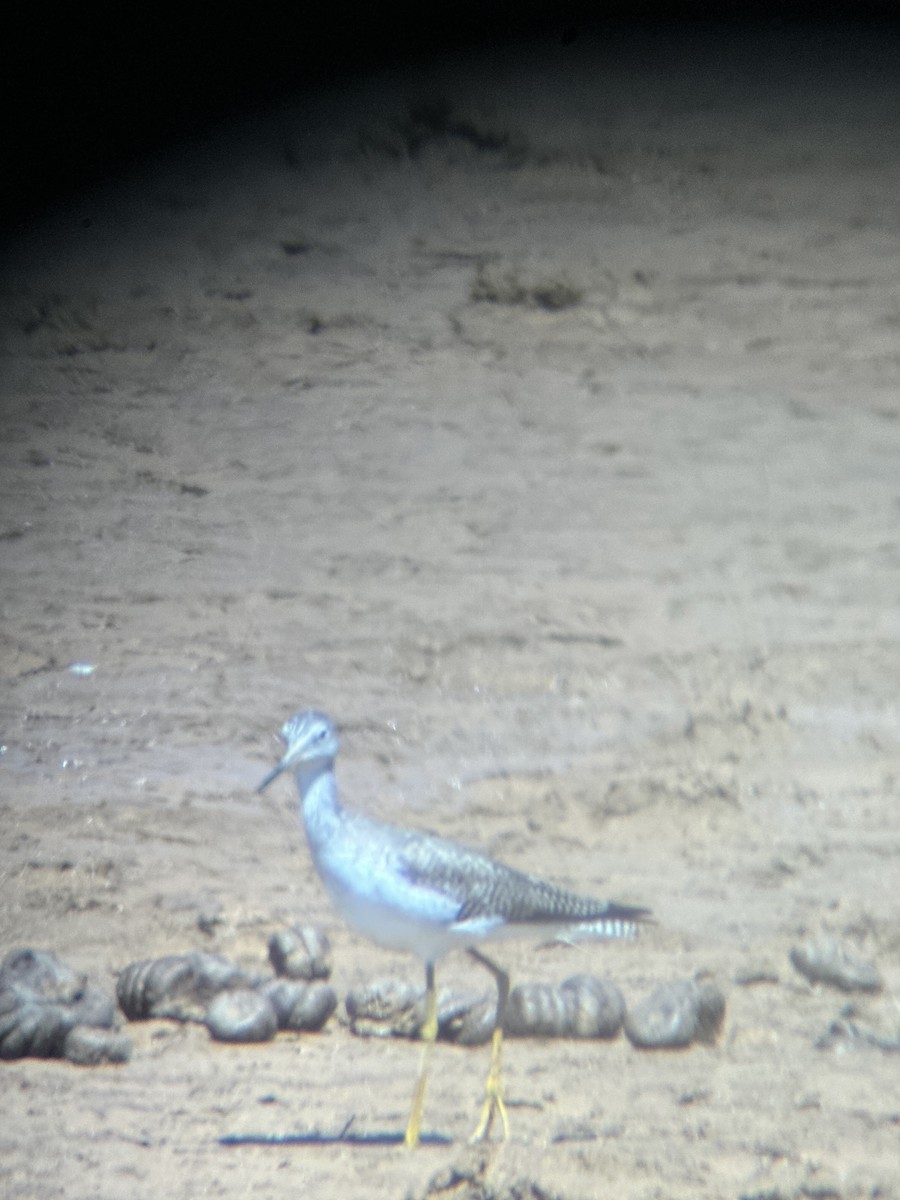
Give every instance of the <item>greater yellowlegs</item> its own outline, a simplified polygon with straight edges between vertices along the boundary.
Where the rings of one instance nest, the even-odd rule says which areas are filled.
[[[648,909],[578,895],[511,868],[437,836],[380,822],[345,810],[339,802],[333,762],[340,746],[333,721],[320,711],[308,710],[297,713],[283,725],[284,757],[256,789],[261,793],[282,771],[293,769],[301,802],[302,817],[315,867],[337,908],[352,927],[382,946],[408,951],[418,956],[425,965],[426,1009],[420,1036],[426,1045],[405,1136],[406,1145],[414,1147],[419,1141],[430,1051],[438,1031],[434,964],[451,950],[461,947],[493,975],[498,993],[491,1062],[482,1112],[472,1140],[486,1137],[497,1114],[506,1137],[509,1129],[501,1083],[502,1030],[509,989],[509,976],[475,947],[483,941],[524,934],[542,936],[589,922],[595,936],[624,937],[634,936],[639,923],[651,919]]]

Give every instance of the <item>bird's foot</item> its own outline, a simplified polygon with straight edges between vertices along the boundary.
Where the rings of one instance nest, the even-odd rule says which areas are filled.
[[[471,1145],[487,1138],[490,1133],[495,1115],[499,1116],[502,1127],[504,1140],[509,1137],[509,1124],[507,1112],[502,1096],[499,1092],[494,1095],[489,1090],[485,1097],[479,1122],[469,1141]]]
[[[494,1034],[491,1065],[485,1087],[485,1097],[478,1125],[469,1140],[474,1143],[485,1139],[490,1133],[495,1115],[499,1116],[502,1126],[504,1140],[509,1137],[509,1121],[503,1098],[501,1067],[502,1031],[498,1028]]]

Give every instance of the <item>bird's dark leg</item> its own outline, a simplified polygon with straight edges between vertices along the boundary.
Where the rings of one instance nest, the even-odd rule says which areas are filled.
[[[420,1072],[414,1093],[412,1107],[405,1135],[405,1144],[410,1150],[418,1145],[420,1134],[428,1072],[432,1050],[438,1031],[437,1008],[434,964],[429,962],[426,966],[426,1003],[425,1018],[420,1031],[420,1036],[424,1042]]]
[[[468,953],[492,974],[496,982],[498,995],[495,1022],[492,1040],[492,1051],[491,1064],[485,1087],[485,1097],[479,1123],[470,1140],[475,1143],[489,1135],[495,1113],[499,1115],[502,1124],[504,1139],[509,1137],[509,1122],[503,1098],[501,1063],[504,1019],[510,987],[509,976],[498,965],[474,948],[469,948]]]

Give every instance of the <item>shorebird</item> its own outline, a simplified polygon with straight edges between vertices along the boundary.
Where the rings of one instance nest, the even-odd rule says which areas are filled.
[[[482,942],[522,934],[540,937],[590,923],[595,937],[633,937],[639,924],[651,919],[649,909],[581,896],[432,834],[385,823],[347,810],[340,805],[334,766],[340,743],[332,718],[314,709],[296,712],[282,727],[285,755],[256,789],[259,794],[285,770],[293,770],[299,793],[301,815],[315,867],[330,897],[349,925],[381,946],[411,952],[425,964],[426,1012],[420,1035],[425,1045],[405,1136],[406,1146],[415,1147],[420,1137],[430,1053],[438,1031],[434,965],[452,949],[463,949],[493,975],[498,995],[490,1067],[481,1114],[472,1142],[487,1136],[497,1115],[506,1138],[510,1128],[502,1094],[501,1061],[504,1016],[510,986],[509,975],[476,947]]]

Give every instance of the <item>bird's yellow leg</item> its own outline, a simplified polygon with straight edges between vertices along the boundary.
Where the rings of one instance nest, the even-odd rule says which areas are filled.
[[[503,1130],[504,1139],[509,1137],[509,1121],[503,1097],[501,1061],[503,1033],[501,1027],[496,1027],[493,1034],[491,1064],[485,1086],[485,1097],[479,1122],[470,1139],[473,1143],[486,1138],[490,1132],[495,1114],[499,1115]]]
[[[509,1138],[509,1121],[503,1098],[502,1075],[502,1059],[503,1027],[510,984],[508,975],[492,961],[471,947],[468,953],[491,972],[495,979],[498,991],[497,1009],[492,1040],[491,1063],[485,1086],[485,1097],[479,1122],[469,1142],[477,1142],[488,1136],[496,1113],[500,1117],[504,1138]]]
[[[428,1073],[433,1046],[437,1036],[438,1028],[434,967],[432,963],[426,963],[426,1006],[425,1019],[419,1033],[424,1043],[420,1071],[413,1097],[413,1101],[404,1139],[407,1148],[414,1149],[419,1143]]]

